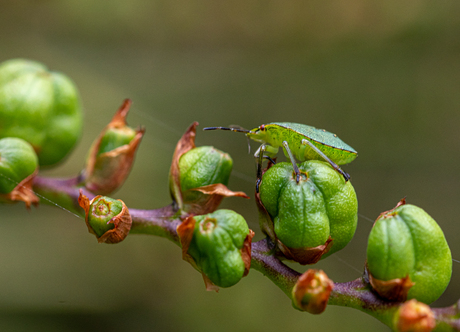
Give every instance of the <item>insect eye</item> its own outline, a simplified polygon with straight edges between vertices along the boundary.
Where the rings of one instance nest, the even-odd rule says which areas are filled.
[[[262,131],[266,130],[265,129],[265,125],[263,124],[261,125],[260,125],[259,129]]]

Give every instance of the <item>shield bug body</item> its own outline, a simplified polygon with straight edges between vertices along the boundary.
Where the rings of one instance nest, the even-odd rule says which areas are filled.
[[[357,157],[357,152],[334,134],[322,129],[318,129],[308,125],[286,122],[274,122],[267,124],[263,124],[256,128],[249,130],[238,128],[214,127],[203,128],[206,130],[227,130],[246,133],[247,137],[262,144],[256,152],[254,156],[259,159],[257,190],[261,179],[262,173],[262,164],[263,158],[270,159],[276,155],[281,145],[286,156],[291,160],[296,176],[297,183],[300,181],[300,173],[296,164],[296,159],[300,161],[311,160],[325,160],[348,181],[351,177],[338,166],[349,163]]]

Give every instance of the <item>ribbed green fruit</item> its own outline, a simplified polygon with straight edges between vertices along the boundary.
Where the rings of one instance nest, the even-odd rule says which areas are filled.
[[[196,222],[193,237],[188,250],[188,254],[192,257],[202,272],[216,285],[220,287],[229,287],[234,285],[242,278],[245,271],[245,267],[241,252],[246,237],[249,233],[249,229],[245,219],[234,211],[222,209],[206,215],[196,216],[194,218]]]
[[[260,198],[262,203],[272,219],[277,239],[290,249],[311,248],[325,244],[330,236],[333,240],[331,249],[323,258],[345,247],[353,237],[357,224],[357,210],[358,206],[356,194],[350,181],[346,182],[341,175],[326,163],[321,161],[311,160],[298,164],[301,175],[300,183],[296,183],[295,175],[291,164],[283,162],[278,163],[267,170],[264,175],[260,187]]]
[[[375,279],[386,281],[409,276],[410,280],[415,283],[410,289],[407,296],[408,300],[414,298],[419,301],[429,304],[439,298],[446,288],[450,280],[452,271],[452,261],[451,252],[441,229],[431,216],[422,209],[416,206],[408,204],[399,206],[380,216],[376,221],[369,235],[367,253],[367,262],[369,271]]]

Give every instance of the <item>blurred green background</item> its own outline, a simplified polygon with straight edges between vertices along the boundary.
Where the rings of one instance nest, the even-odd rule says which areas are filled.
[[[42,172],[50,176],[75,176],[83,166],[88,147],[127,96],[135,101],[127,121],[133,126],[144,125],[147,130],[131,174],[123,188],[114,195],[134,208],[155,208],[170,204],[167,176],[175,144],[190,123],[197,120],[201,127],[237,124],[249,129],[274,120],[306,123],[335,133],[359,152],[359,159],[343,168],[350,173],[359,198],[360,214],[374,220],[382,211],[390,209],[405,195],[408,202],[424,208],[442,226],[455,258],[460,259],[459,189],[460,137],[460,1],[365,1],[361,0],[307,1],[176,1],[0,0],[0,61],[18,57],[37,60],[72,77],[80,90],[85,110],[84,135],[72,155],[59,168]],[[82,220],[58,208],[43,205],[28,212],[21,203],[13,206],[0,206],[0,329],[7,331],[149,331],[237,331],[241,330],[334,331],[388,331],[387,327],[368,315],[348,308],[329,306],[324,314],[315,316],[294,310],[285,295],[257,271],[253,271],[236,286],[216,293],[206,292],[200,275],[181,259],[180,248],[161,238],[133,235],[118,245],[99,245],[88,232]],[[233,155],[235,172],[228,187],[253,194],[255,169],[253,157],[247,153],[246,138],[233,132],[198,132],[197,144],[212,145]],[[318,264],[337,283],[360,277],[365,257],[367,237],[373,223],[360,216],[357,233],[347,248]],[[229,198],[222,205],[244,215],[260,240],[255,201]],[[435,306],[451,305],[460,298],[460,263],[454,263],[452,283]]]

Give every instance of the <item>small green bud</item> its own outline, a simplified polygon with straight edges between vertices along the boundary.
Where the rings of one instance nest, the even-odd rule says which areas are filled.
[[[302,274],[296,283],[292,291],[293,305],[296,309],[314,314],[321,314],[326,308],[330,294],[334,287],[334,284],[322,270],[317,270],[311,269]]]
[[[123,240],[128,234],[132,224],[132,219],[126,206],[123,201],[99,195],[95,197],[90,201],[81,191],[80,189],[79,204],[85,211],[85,221],[90,233],[96,235],[99,243],[117,243]]]
[[[433,312],[429,306],[425,304],[412,299],[402,304],[395,314],[393,321],[394,326],[394,330],[398,332],[429,332],[433,330],[436,326],[436,321]]]
[[[393,209],[382,213],[376,221],[369,235],[367,251],[367,262],[369,279],[375,291],[385,298],[396,300],[415,299],[428,304],[436,300],[445,290],[450,280],[452,271],[452,259],[450,250],[442,231],[436,222],[422,209],[413,205],[405,204],[404,199]]]
[[[111,121],[93,143],[88,156],[83,178],[84,186],[93,193],[103,194],[107,195],[115,191],[124,183],[130,172],[136,152],[144,133],[144,129],[135,130],[127,125],[126,119],[131,103],[130,99],[126,99]]]
[[[231,158],[228,154],[209,146],[196,147],[194,142],[195,138],[197,122],[194,122],[188,129],[179,141],[176,147],[171,166],[169,178],[171,196],[181,211],[190,214],[204,214],[214,211],[218,206],[224,197],[234,196],[250,198],[242,192],[233,192],[226,187],[228,183],[233,163]]]
[[[18,138],[4,138],[0,140],[0,194],[7,194],[11,192],[16,188],[18,184],[31,175],[38,169],[38,160],[35,152],[30,144],[23,140]]]
[[[311,264],[345,247],[352,238],[357,227],[357,197],[350,181],[346,182],[341,175],[324,162],[313,160],[301,163],[299,167],[301,174],[300,183],[296,182],[295,176],[292,165],[284,162],[278,163],[270,168],[264,173],[260,187],[260,202],[270,217],[261,218],[261,228],[275,241],[286,256],[302,264]]]
[[[40,165],[53,165],[62,160],[74,146],[81,133],[82,125],[82,114],[78,92],[73,82],[66,76],[61,73],[48,71],[45,66],[37,62],[20,59],[15,59],[0,63],[0,124],[0,137],[19,137],[29,142],[37,153]]]
[[[108,197],[102,196],[98,196],[98,198],[91,203],[90,208],[90,213],[88,218],[88,222],[91,227],[99,238],[106,232],[114,228],[114,224],[109,222],[122,211],[123,206],[123,202]]]
[[[229,287],[235,285],[249,271],[250,261],[250,245],[253,233],[248,227],[244,218],[235,212],[230,210],[218,210],[209,214],[187,218],[178,228],[178,233],[180,237],[184,256],[184,259],[189,260],[212,284],[222,287]]]

